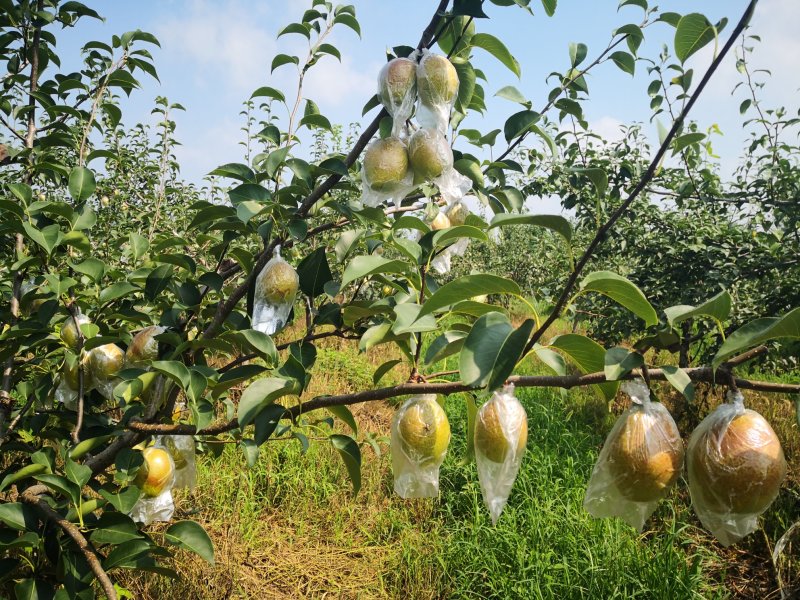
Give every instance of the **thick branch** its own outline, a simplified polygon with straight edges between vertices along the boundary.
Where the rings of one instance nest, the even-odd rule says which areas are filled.
[[[539,340],[560,315],[570,297],[580,274],[591,258],[595,250],[603,241],[616,222],[627,210],[654,176],[673,139],[682,126],[687,116],[709,81],[740,34],[745,28],[751,17],[758,0],[751,0],[748,6],[732,34],[703,77],[694,93],[673,124],[670,130],[640,181],[625,201],[614,212],[599,230],[578,262],[553,309],[547,319],[534,333],[527,346],[525,351],[531,350]]]
[[[33,506],[44,517],[62,529],[76,544],[83,554],[88,564],[109,600],[116,600],[118,596],[108,575],[103,568],[99,559],[80,530],[73,524],[61,516],[42,499],[30,491],[34,488],[29,488],[19,497],[22,501]]]

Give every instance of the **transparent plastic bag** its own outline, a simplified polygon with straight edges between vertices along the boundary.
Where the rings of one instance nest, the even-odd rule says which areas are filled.
[[[777,496],[787,471],[787,467],[781,444],[768,422],[758,412],[744,408],[743,397],[737,390],[728,393],[728,402],[718,407],[703,420],[691,435],[687,452],[687,465],[689,488],[694,509],[702,524],[725,546],[731,545],[755,530],[758,523],[758,516],[765,512]]]
[[[156,438],[156,445],[166,448],[173,460],[175,465],[175,474],[174,489],[194,489],[196,482],[196,458],[194,437],[185,435],[164,435]]]
[[[404,136],[406,132],[406,122],[411,116],[414,111],[417,97],[417,65],[416,58],[418,52],[414,52],[409,58],[395,58],[385,64],[379,72],[378,81],[378,98],[393,119],[392,135],[400,137]]]
[[[671,415],[662,403],[650,401],[650,393],[643,381],[624,382],[621,389],[631,397],[632,405],[616,421],[604,444],[591,476],[583,506],[589,513],[598,518],[619,517],[639,531],[656,508],[660,500],[665,497],[681,473],[684,457],[684,448],[680,433]]]
[[[435,128],[444,134],[447,130],[450,119],[450,114],[457,97],[459,86],[459,79],[455,68],[447,58],[423,49],[422,56],[417,67],[417,91],[419,98],[419,106],[417,112],[417,119],[423,127]]]
[[[157,521],[169,521],[174,513],[174,504],[171,492],[175,484],[175,463],[168,449],[159,444],[147,448],[143,451],[144,463],[141,467],[134,482],[143,492],[129,514],[134,521],[147,525]]]
[[[362,194],[361,201],[365,206],[376,207],[387,201],[392,200],[398,205],[409,192],[414,189],[413,173],[409,165],[408,149],[405,143],[399,137],[393,136],[383,139],[373,140],[366,149],[362,162]]]
[[[94,388],[107,400],[113,400],[113,390],[122,380],[116,375],[125,367],[125,353],[114,343],[99,346],[92,349],[86,356],[86,368],[91,377]]]
[[[481,489],[484,502],[491,515],[492,523],[496,523],[505,507],[513,485],[518,473],[527,442],[527,418],[524,408],[514,395],[514,385],[508,385],[499,392],[495,392],[490,400],[483,404],[477,414],[474,435],[475,455]]]
[[[431,262],[431,266],[440,274],[444,274],[450,271],[453,257],[464,255],[469,245],[469,238],[461,238],[445,248],[436,255]],[[443,214],[447,217],[449,226],[456,226],[463,225],[470,212],[464,203],[460,200],[456,200]]]
[[[413,172],[413,180],[415,184],[430,181],[436,184],[444,200],[449,205],[461,200],[471,188],[471,181],[453,168],[453,152],[445,136],[435,128],[423,128],[416,131],[410,138],[408,146],[409,161]]]
[[[450,438],[450,426],[444,411],[437,401],[435,393],[411,397],[396,412],[392,422],[391,441],[392,466],[394,478],[394,491],[403,498],[437,497],[439,492],[439,470],[446,454]]]
[[[167,330],[162,326],[155,325],[146,327],[141,330],[133,337],[129,346],[126,351],[125,355],[126,365],[129,366],[143,368],[148,368],[151,362],[158,359],[159,349],[159,343],[156,337]]]
[[[276,246],[272,257],[256,278],[254,299],[253,304],[252,327],[257,330],[270,335],[274,334],[285,326],[294,303],[299,286],[299,278],[293,267],[280,256],[280,246]]]

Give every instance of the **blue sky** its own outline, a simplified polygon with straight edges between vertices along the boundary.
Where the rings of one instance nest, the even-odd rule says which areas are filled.
[[[275,53],[303,53],[306,39],[293,34],[276,40],[277,32],[311,6],[308,0],[142,0],[89,3],[106,18],[105,22],[84,21],[79,27],[62,32],[58,42],[66,71],[75,68],[80,46],[89,39],[110,40],[111,35],[138,28],[156,34],[163,47],[152,49],[162,83],[143,76],[143,87],[124,102],[125,123],[156,121],[150,114],[155,96],[163,95],[187,108],[186,113],[176,113],[177,136],[183,145],[177,151],[185,178],[197,182],[218,164],[242,161],[241,103],[257,88],[266,84],[281,89],[293,99],[297,76],[291,66],[268,72]],[[617,0],[560,0],[554,17],[548,18],[535,0],[533,17],[515,7],[499,7],[487,2],[485,9],[491,18],[477,21],[478,30],[500,36],[523,67],[521,80],[480,49],[475,51],[473,63],[485,71],[490,81],[486,88],[489,109],[485,117],[472,116],[461,126],[489,130],[502,125],[508,116],[522,107],[492,95],[504,85],[515,85],[537,107],[545,103],[549,87],[544,80],[550,72],[567,68],[569,42],[587,43],[589,61],[604,49],[614,28],[641,20],[642,10],[632,6],[617,11]],[[436,4],[433,0],[353,0],[362,29],[362,39],[346,27],[338,27],[331,40],[343,52],[342,64],[328,56],[310,72],[305,91],[333,123],[369,122],[360,116],[363,103],[374,93],[376,77],[388,47],[401,44],[415,45]],[[773,70],[763,97],[766,105],[785,105],[796,110],[796,93],[800,85],[800,71],[795,67],[800,45],[795,29],[800,21],[800,3],[796,0],[761,0],[751,30],[763,37],[753,57],[755,65]],[[623,73],[609,62],[594,70],[589,80],[591,98],[584,110],[593,129],[607,136],[614,136],[620,123],[640,121],[654,139],[656,126],[648,122],[650,114],[645,65],[637,64],[636,78]],[[725,135],[714,143],[726,170],[732,168],[745,138],[737,108],[743,96],[729,94],[739,78],[732,57],[722,67],[692,114],[705,127],[717,123]],[[721,37],[725,38],[747,3],[743,0],[665,1],[658,4],[664,10],[684,12],[701,11],[714,21],[725,15],[732,21]],[[663,22],[648,28],[640,55],[656,57],[663,43],[671,40],[674,30]],[[710,45],[689,61],[699,75],[713,58]]]

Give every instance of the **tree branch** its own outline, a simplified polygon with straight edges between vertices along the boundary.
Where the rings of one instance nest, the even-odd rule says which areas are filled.
[[[33,506],[42,516],[62,529],[76,544],[81,551],[91,569],[109,600],[116,600],[118,596],[111,580],[103,568],[97,554],[93,550],[88,541],[77,527],[60,515],[46,502],[36,494],[31,492],[33,486],[21,494],[20,499],[24,502]]]
[[[709,81],[740,34],[744,30],[752,15],[758,0],[751,0],[736,27],[721,51],[716,57],[698,85],[697,89],[679,115],[641,179],[625,201],[614,212],[599,230],[578,262],[553,309],[544,323],[536,330],[526,346],[526,353],[531,350],[543,335],[560,315],[571,295],[573,289],[581,272],[591,258],[595,250],[605,238],[618,219],[622,216],[654,176],[673,139],[682,126],[687,116]]]

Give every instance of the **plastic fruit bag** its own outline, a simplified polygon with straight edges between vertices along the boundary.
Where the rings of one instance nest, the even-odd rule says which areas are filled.
[[[408,144],[408,153],[409,161],[413,174],[413,180],[416,185],[429,180],[436,184],[443,198],[448,204],[452,204],[463,198],[464,194],[471,189],[471,181],[453,168],[453,152],[445,136],[438,130],[434,128],[424,128],[416,131],[411,137]]]
[[[417,90],[419,97],[419,107],[417,111],[417,119],[422,126],[428,128],[437,128],[441,133],[446,133],[449,123],[451,110],[457,97],[459,86],[459,79],[456,69],[447,58],[424,49],[422,57],[417,68]]]
[[[514,395],[514,385],[508,385],[499,392],[495,392],[490,400],[483,404],[477,414],[474,435],[474,447],[479,479],[484,502],[491,515],[492,523],[495,524],[503,511],[518,473],[527,442],[527,418],[524,408]]]
[[[681,473],[684,456],[684,446],[678,429],[671,415],[662,403],[650,401],[650,393],[643,381],[624,382],[621,389],[631,397],[632,405],[616,421],[604,444],[591,476],[583,506],[589,513],[598,518],[619,517],[640,531],[660,500],[665,497]]]
[[[725,546],[733,544],[756,529],[758,516],[765,512],[777,496],[787,471],[787,466],[780,442],[768,422],[757,412],[744,407],[742,393],[731,391],[728,395],[728,402],[718,407],[704,419],[691,435],[688,446],[687,465],[689,488],[695,512],[704,526]]]
[[[439,470],[446,454],[450,438],[450,427],[445,412],[436,400],[436,394],[414,396],[406,401],[396,412],[392,422],[391,441],[392,466],[394,478],[394,491],[403,498],[437,497],[439,492]]]
[[[393,127],[392,132],[394,136],[403,136],[406,130],[406,121],[412,116],[417,96],[417,68],[416,57],[416,52],[409,58],[395,58],[385,64],[379,72],[378,81],[378,98],[393,119]]]
[[[152,361],[158,360],[159,354],[159,343],[156,337],[166,331],[166,328],[159,326],[148,326],[139,331],[132,339],[125,353],[126,365],[134,367],[148,368]]]
[[[85,372],[89,373],[94,384],[94,388],[104,397],[110,401],[113,397],[113,390],[120,381],[117,375],[125,367],[125,353],[114,343],[102,345],[94,348],[87,354]]]
[[[274,334],[285,326],[294,303],[299,286],[299,278],[293,267],[280,256],[280,246],[276,246],[273,256],[256,278],[253,306],[252,323],[253,328],[269,335]]]
[[[444,274],[449,272],[451,268],[452,258],[455,256],[463,256],[469,245],[469,238],[461,238],[445,248],[436,255],[431,262],[431,266],[440,274]],[[466,205],[460,199],[451,204],[443,214],[447,219],[448,226],[456,226],[463,225],[470,212]]]
[[[169,521],[174,513],[174,504],[171,492],[175,481],[175,464],[169,452],[165,448],[158,446],[151,446],[142,451],[144,461],[133,483],[143,492],[129,514],[134,521],[147,525],[157,521]]]
[[[79,364],[76,358],[71,366],[67,360],[64,364],[58,377],[58,383],[54,395],[56,401],[63,404],[67,408],[74,411],[77,407],[79,387]],[[84,370],[84,393],[88,392],[91,387],[89,374]]]
[[[164,435],[156,438],[156,445],[165,448],[170,454],[174,462],[175,468],[175,474],[174,489],[194,489],[196,482],[196,458],[194,437],[185,435]]]
[[[394,200],[397,204],[414,188],[413,173],[409,167],[408,150],[405,143],[398,137],[393,136],[383,139],[377,139],[371,142],[365,152],[362,162],[362,176],[363,188],[361,201],[365,206],[376,207],[388,200]]]

